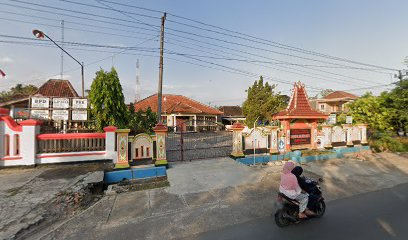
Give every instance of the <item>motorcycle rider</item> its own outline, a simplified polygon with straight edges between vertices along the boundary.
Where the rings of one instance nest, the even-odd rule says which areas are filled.
[[[298,183],[301,189],[309,195],[308,198],[308,208],[311,208],[317,201],[319,197],[317,193],[316,195],[316,186],[313,184],[308,183],[305,178],[301,176],[303,172],[303,168],[301,166],[297,166],[293,168],[291,172],[296,176]]]
[[[302,190],[295,175],[291,172],[295,167],[295,163],[289,161],[284,164],[283,169],[281,176],[281,180],[279,190],[283,194],[291,199],[299,201],[299,212],[298,217],[301,219],[307,218],[306,214],[311,215],[315,214],[313,212],[307,209],[308,201],[308,194]]]

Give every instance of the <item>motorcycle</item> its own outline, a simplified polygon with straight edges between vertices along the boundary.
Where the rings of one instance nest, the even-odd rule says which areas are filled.
[[[277,202],[277,210],[275,214],[275,221],[278,227],[285,227],[289,225],[298,223],[304,220],[315,218],[319,218],[323,216],[325,212],[326,207],[319,183],[323,181],[321,178],[317,181],[310,179],[305,179],[305,181],[308,185],[309,200],[308,204],[308,208],[316,214],[314,216],[310,216],[305,219],[299,219],[298,215],[299,213],[299,202],[288,197],[281,193],[278,193]]]

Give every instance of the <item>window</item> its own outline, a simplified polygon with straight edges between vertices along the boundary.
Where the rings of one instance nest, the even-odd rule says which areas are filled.
[[[5,134],[7,135],[4,135],[4,142],[5,156],[9,156],[10,154],[10,139],[9,135]]]
[[[145,147],[141,146],[141,157],[145,156],[144,155],[144,148]]]
[[[146,156],[149,157],[150,157],[150,150],[149,152],[150,148],[148,147],[146,147]]]
[[[325,104],[320,104],[320,110],[323,111],[325,110]]]
[[[139,156],[139,151],[138,150],[140,149],[136,148],[135,149],[135,157],[138,158]]]
[[[20,153],[20,139],[18,134],[15,134],[14,137],[14,155],[19,155]]]

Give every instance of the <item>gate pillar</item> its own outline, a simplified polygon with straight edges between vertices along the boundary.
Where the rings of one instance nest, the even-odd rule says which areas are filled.
[[[233,158],[237,158],[244,157],[245,156],[243,152],[242,141],[242,131],[245,127],[241,123],[237,122],[238,123],[234,123],[231,129],[233,130],[233,150],[231,154],[231,155]]]
[[[117,161],[115,165],[115,168],[127,168],[129,167],[128,156],[128,137],[130,130],[131,129],[118,129],[116,130],[117,138]]]
[[[358,128],[360,128],[361,134],[361,145],[366,145],[368,144],[367,139],[367,128],[368,124],[357,124]]]
[[[278,153],[278,126],[272,126],[271,129],[271,141],[270,154],[274,154]]]
[[[346,143],[347,147],[353,147],[352,136],[352,126],[348,124],[344,124],[342,125],[344,130],[346,130],[346,141],[347,141]]]
[[[166,158],[166,137],[168,130],[167,126],[159,123],[153,129],[156,134],[156,158],[155,165],[158,166],[167,166],[168,162]]]
[[[324,134],[324,148],[328,149],[332,149],[332,126],[330,125],[323,125],[322,128],[322,130]]]

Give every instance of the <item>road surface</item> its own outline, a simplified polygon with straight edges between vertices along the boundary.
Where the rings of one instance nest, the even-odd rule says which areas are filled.
[[[320,219],[313,219],[284,228],[277,227],[272,216],[258,219],[248,222],[231,226],[214,231],[204,233],[195,237],[200,240],[227,239],[235,240],[244,239],[251,239],[255,240],[268,239],[277,239],[281,240],[288,239],[360,239],[368,239],[372,240],[377,239],[408,239],[408,184],[402,184],[392,188],[372,192],[334,201],[327,203],[327,208],[325,216]]]

